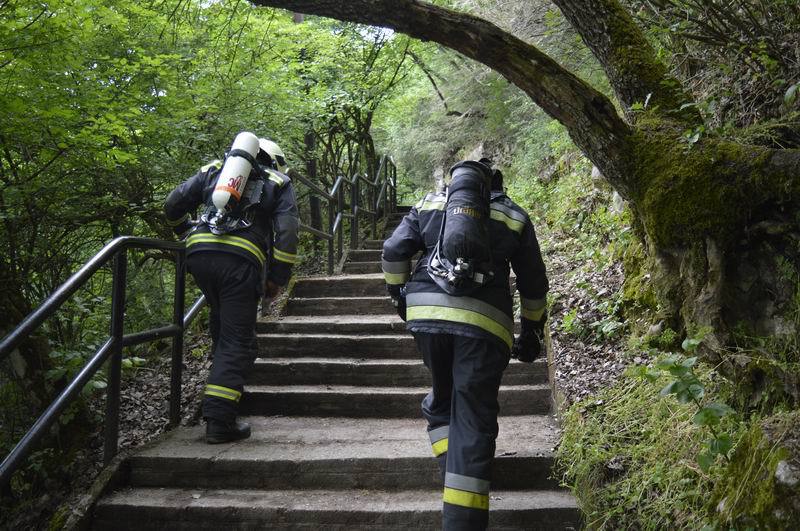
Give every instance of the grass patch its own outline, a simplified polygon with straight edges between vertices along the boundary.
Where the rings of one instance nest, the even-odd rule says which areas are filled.
[[[668,381],[668,377],[650,382],[628,373],[617,384],[596,396],[573,405],[564,417],[564,436],[558,452],[558,461],[564,475],[564,481],[575,493],[586,515],[587,527],[594,529],[650,529],[683,528],[700,529],[707,523],[705,505],[714,484],[714,467],[708,475],[697,465],[696,458],[709,435],[692,423],[696,408],[680,404],[672,398],[659,399],[659,392]],[[710,370],[699,375],[705,381],[710,380]]]

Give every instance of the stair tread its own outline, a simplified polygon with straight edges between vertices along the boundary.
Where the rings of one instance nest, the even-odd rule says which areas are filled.
[[[150,458],[209,459],[216,461],[299,461],[418,458],[431,459],[430,443],[425,432],[426,422],[420,418],[384,418],[252,416],[241,418],[252,425],[252,437],[233,444],[209,445],[204,442],[204,426],[182,427],[168,434],[160,444],[145,449],[133,457],[134,465],[137,460]],[[545,415],[525,415],[521,416],[502,416],[498,418],[499,430],[496,455],[516,458],[531,457],[550,457],[559,431],[552,417]]]
[[[419,358],[380,358],[346,357],[301,356],[297,357],[282,357],[260,358],[256,359],[257,364],[265,364],[320,363],[346,365],[385,365],[389,366],[394,365],[405,365],[412,366],[423,365],[423,361]],[[513,370],[519,366],[521,371],[528,365],[517,360],[511,360],[506,371]],[[535,360],[532,365],[537,366],[543,365],[546,363],[544,359]]]
[[[298,278],[297,283],[308,281],[311,282],[331,282],[344,281],[356,279],[379,279],[383,280],[385,278],[383,273],[370,273],[368,274],[347,274],[331,276],[311,276]]]
[[[342,340],[362,340],[385,341],[403,339],[413,342],[413,337],[406,332],[395,334],[360,334],[356,335],[350,334],[334,334],[302,333],[268,332],[259,332],[256,337],[275,339],[303,339],[312,340],[319,339]]]
[[[395,394],[424,394],[429,391],[430,387],[365,386],[357,385],[329,385],[299,385],[279,386],[249,385],[245,387],[245,392],[254,393],[317,393],[349,395],[358,394],[390,395]],[[526,384],[524,385],[504,385],[500,386],[500,391],[549,390],[549,384]]]
[[[347,301],[366,300],[370,301],[375,300],[390,300],[389,295],[381,296],[377,296],[359,295],[354,297],[338,296],[331,296],[328,295],[320,297],[292,297],[290,301],[300,301],[304,302],[309,301],[317,301],[322,302],[332,300],[343,300]]]
[[[273,321],[266,321],[264,322],[287,323],[295,323],[299,322],[308,323],[318,323],[316,322],[326,323],[330,322],[335,323],[396,323],[405,324],[399,316],[392,314],[363,315],[359,314],[340,314],[334,315],[285,316]]]
[[[267,508],[281,508],[288,511],[317,511],[321,509],[338,512],[378,512],[441,511],[441,491],[428,489],[423,490],[384,491],[376,490],[270,490],[248,489],[196,489],[174,488],[133,488],[116,492],[98,502],[99,507],[119,506],[164,507],[177,509],[187,507],[252,509]],[[558,508],[578,509],[575,498],[567,492],[556,490],[531,490],[509,491],[502,490],[491,492],[491,511]]]
[[[395,365],[415,366],[423,363],[420,359],[406,358],[399,358],[395,359],[387,358],[365,358],[361,357],[355,358],[339,357],[335,358],[331,357],[321,357],[303,356],[301,357],[288,357],[258,358],[255,364],[266,364],[270,365],[277,364],[308,364],[312,363],[346,365],[375,365],[379,366],[384,365],[388,366]]]

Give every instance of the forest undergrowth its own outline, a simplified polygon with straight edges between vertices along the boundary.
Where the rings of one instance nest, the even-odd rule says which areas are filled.
[[[797,463],[791,460],[798,447],[798,412],[780,403],[770,402],[768,390],[757,404],[743,401],[740,387],[720,376],[713,367],[699,363],[693,354],[702,341],[703,331],[695,331],[695,337],[681,338],[660,320],[657,301],[649,286],[647,269],[635,265],[641,257],[624,203],[591,171],[591,165],[577,156],[564,156],[537,180],[514,181],[509,188],[510,195],[527,199],[544,253],[550,280],[550,323],[557,390],[561,400],[562,439],[557,451],[560,479],[577,495],[589,529],[792,529],[799,519]]]

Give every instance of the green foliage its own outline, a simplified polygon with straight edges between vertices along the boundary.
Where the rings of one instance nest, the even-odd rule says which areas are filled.
[[[673,72],[692,90],[707,124],[715,128],[720,127],[733,132],[743,126],[774,120],[791,111],[800,68],[795,56],[794,36],[800,21],[800,13],[792,0],[741,0],[734,9],[722,0],[699,2],[688,0],[671,0],[657,2],[627,1],[647,30],[651,41],[662,59],[673,67]],[[777,134],[773,146],[797,145],[797,135],[789,130]]]
[[[276,140],[287,154],[291,165],[299,167],[312,158],[320,160],[319,182],[330,185],[339,170],[374,172],[377,158],[371,135],[373,115],[407,74],[409,39],[388,32],[313,18],[296,25],[288,12],[262,8],[238,0],[166,2],[136,2],[132,0],[66,0],[58,2],[0,2],[0,285],[0,334],[5,333],[110,239],[121,234],[173,238],[162,217],[163,198],[175,186],[211,159],[221,158],[236,133],[247,129]],[[0,369],[0,450],[7,451],[109,333],[110,271],[104,268],[42,327],[36,345],[41,359],[26,359],[25,371],[18,373],[5,362]],[[125,333],[132,333],[171,322],[175,273],[170,256],[159,253],[130,252],[129,257]],[[46,442],[55,449],[23,473],[15,493],[37,498],[69,461],[75,441],[62,435],[68,432],[83,436],[93,422],[80,400],[62,418],[64,432]],[[166,341],[126,349],[122,370],[134,372],[163,355]],[[83,399],[102,391],[107,377],[101,371],[84,389]],[[301,254],[313,257],[314,244],[303,247]],[[306,150],[307,136],[316,139],[316,148]],[[189,285],[187,301],[193,300],[198,291]]]
[[[765,418],[735,416],[720,400],[728,391],[720,386],[713,370],[681,358],[662,362],[663,369],[632,369],[612,387],[571,406],[564,416],[564,434],[557,455],[564,481],[576,494],[586,515],[588,527],[594,529],[791,529],[798,516],[794,500],[798,494],[776,483],[775,472],[778,462],[789,458],[788,448],[797,453],[800,431],[800,418],[795,410]],[[704,389],[704,406],[699,409],[689,407],[667,397],[658,400],[658,392],[690,373]],[[719,437],[711,439],[707,437],[711,426],[719,432]],[[729,460],[713,459],[714,455],[727,455]]]
[[[667,380],[660,376],[653,382],[627,374],[618,383],[595,396],[573,405],[564,416],[564,432],[557,456],[566,483],[575,493],[586,516],[587,526],[593,529],[699,529],[703,525],[706,494],[713,486],[713,479],[695,465],[695,457],[703,443],[703,434],[692,424],[693,412],[675,401],[654,399]]]
[[[796,504],[798,492],[777,483],[775,473],[779,462],[788,458],[799,450],[797,435],[800,430],[800,415],[797,411],[777,412],[769,417],[751,422],[739,440],[725,475],[715,484],[710,503],[716,510],[716,529],[791,529],[800,518],[800,509]],[[793,445],[792,452],[788,448]]]
[[[705,450],[698,454],[697,461],[703,471],[707,472],[717,457],[721,457],[726,461],[733,444],[730,434],[718,431],[723,418],[734,413],[734,410],[724,403],[716,402],[701,403],[706,393],[706,389],[695,370],[697,356],[687,357],[674,354],[660,359],[653,368],[641,366],[637,368],[640,376],[652,382],[657,381],[663,375],[667,375],[671,378],[659,393],[663,396],[674,395],[680,404],[692,403],[697,409],[693,419],[695,425],[707,428],[712,437],[706,441]],[[686,353],[694,353],[702,341],[702,335],[697,338],[686,338],[681,345]]]

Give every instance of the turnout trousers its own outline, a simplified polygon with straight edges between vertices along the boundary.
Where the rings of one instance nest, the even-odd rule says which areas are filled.
[[[445,333],[414,332],[414,338],[432,375],[432,389],[422,402],[422,412],[428,423],[428,434],[443,477],[443,529],[447,531],[485,530],[488,526],[489,494],[492,466],[498,429],[497,418],[499,410],[498,395],[502,374],[510,359],[510,353],[493,340],[467,337]]]
[[[255,331],[258,304],[261,288],[261,272],[255,263],[232,253],[213,251],[202,251],[191,254],[187,259],[187,267],[206,298],[210,309],[209,323],[212,340],[212,364],[206,387],[202,406],[204,418],[230,423],[235,422],[246,376],[251,370],[257,355],[257,343]]]

